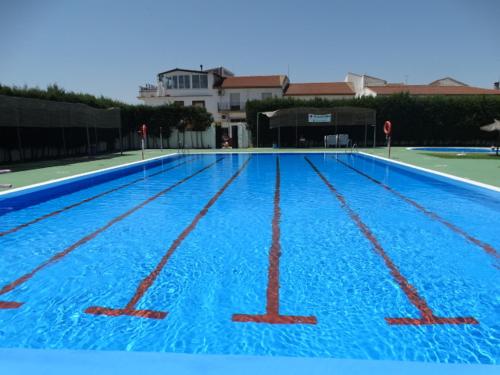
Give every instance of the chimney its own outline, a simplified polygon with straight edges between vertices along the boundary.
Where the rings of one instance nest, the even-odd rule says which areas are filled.
[[[203,71],[203,66],[204,65],[200,64],[200,70]]]
[[[498,82],[494,82],[494,89],[499,90],[500,90],[500,81],[496,81]]]

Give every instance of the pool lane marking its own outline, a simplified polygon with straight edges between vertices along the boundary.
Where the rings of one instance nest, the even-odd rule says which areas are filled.
[[[366,238],[370,241],[376,253],[381,256],[384,262],[394,279],[398,284],[409,300],[421,314],[421,318],[385,318],[387,323],[393,325],[423,325],[446,324],[480,324],[474,317],[442,317],[436,316],[423,297],[421,297],[416,289],[401,273],[372,232],[359,216],[348,204],[345,198],[330,182],[309,159],[305,157],[306,161],[330,190],[335,196],[340,203],[341,207],[346,211],[352,220],[358,227]]]
[[[0,237],[16,232],[22,229],[39,222],[50,217],[52,217],[71,209],[94,200],[101,197],[116,191],[120,190],[138,182],[142,181],[157,175],[168,171],[195,160],[195,158],[189,158],[189,159],[163,170],[135,180],[115,188],[106,191],[72,204],[47,214],[43,215],[28,222],[19,225],[13,228],[0,232]]]
[[[317,320],[315,316],[299,316],[281,315],[279,312],[279,303],[280,299],[279,294],[280,290],[279,273],[281,250],[280,238],[281,234],[280,227],[281,214],[280,203],[280,187],[281,183],[280,172],[280,164],[279,157],[276,157],[276,174],[275,181],[274,204],[272,223],[272,241],[269,255],[268,280],[266,298],[266,314],[233,314],[232,319],[235,322],[247,322],[277,324],[316,324]]]
[[[0,289],[0,295],[6,294],[33,277],[38,272],[50,265],[58,261],[80,246],[88,242],[115,224],[121,221],[154,200],[165,194],[199,174],[210,168],[224,159],[224,157],[222,157],[202,168],[190,175],[181,179],[175,183],[157,193],[153,196],[149,198],[108,222],[108,223],[82,238],[62,251],[56,254],[27,273]],[[0,301],[0,309],[11,309],[20,307],[23,303],[21,302],[12,302]]]
[[[86,309],[84,313],[96,315],[104,315],[112,317],[123,316],[131,316],[140,318],[159,319],[163,319],[167,316],[168,312],[155,310],[140,310],[136,309],[137,304],[142,298],[153,284],[173,254],[186,238],[196,227],[199,221],[207,214],[209,210],[216,202],[224,192],[242,172],[247,166],[251,158],[250,156],[240,167],[211,198],[191,222],[179,235],[173,242],[151,273],[140,282],[134,294],[124,308],[112,308],[100,306],[91,306]]]
[[[449,222],[437,214],[429,210],[415,201],[390,187],[382,182],[346,163],[336,158],[335,159],[337,162],[347,167],[397,196],[406,202],[419,210],[429,217],[443,224],[454,232],[462,236],[470,242],[480,247],[488,254],[500,260],[500,254],[494,247],[474,237],[455,225]]]

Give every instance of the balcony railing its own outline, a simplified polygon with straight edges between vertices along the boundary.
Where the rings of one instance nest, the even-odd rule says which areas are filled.
[[[153,85],[147,85],[145,86],[140,86],[139,91],[139,97],[152,97],[156,96],[157,91],[157,87]]]
[[[219,102],[218,105],[218,110],[221,111],[235,111],[240,112],[245,111],[246,106],[246,102]]]

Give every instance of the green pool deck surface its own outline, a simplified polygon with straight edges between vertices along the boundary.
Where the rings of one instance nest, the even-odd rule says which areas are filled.
[[[10,165],[0,165],[0,169],[11,169],[10,173],[0,174],[0,184],[12,184],[12,188],[16,188],[66,177],[141,160],[141,150],[124,152],[122,156],[118,153],[100,156],[90,159],[86,157],[22,163],[14,163]],[[404,147],[394,147],[391,151],[391,158],[394,160],[437,171],[480,182],[495,186],[500,188],[500,157],[484,155],[472,155],[458,156],[454,154],[440,154],[409,150]],[[193,153],[212,152],[305,152],[322,151],[326,149],[303,149],[297,148],[293,149],[249,148],[250,149],[220,150],[186,150],[185,152]],[[145,158],[148,159],[177,152],[177,150],[145,150]],[[387,157],[387,148],[373,148],[358,150],[374,155]],[[1,191],[7,191],[10,189],[2,189]],[[345,152],[343,149],[338,152]]]

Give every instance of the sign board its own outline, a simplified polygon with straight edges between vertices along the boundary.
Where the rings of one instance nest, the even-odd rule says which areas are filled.
[[[327,123],[331,122],[332,118],[331,114],[315,115],[317,114],[308,114],[308,122],[311,123]]]

